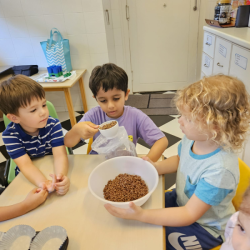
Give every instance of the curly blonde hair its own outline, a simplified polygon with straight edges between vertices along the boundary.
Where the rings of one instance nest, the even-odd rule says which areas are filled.
[[[242,147],[244,141],[249,130],[250,116],[250,97],[246,90],[245,86],[242,81],[233,77],[222,75],[217,75],[209,77],[205,77],[199,81],[192,84],[182,90],[178,91],[175,98],[175,103],[178,110],[183,111],[187,106],[190,111],[192,120],[197,122],[201,131],[208,131],[212,133],[212,140],[225,150],[239,151]]]

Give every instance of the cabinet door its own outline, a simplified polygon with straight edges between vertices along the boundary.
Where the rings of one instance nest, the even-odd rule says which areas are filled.
[[[123,22],[123,28],[129,32],[125,42],[129,44],[127,52],[132,57],[126,63],[131,66],[132,73],[133,89],[134,92],[156,91],[177,90],[196,80],[197,53],[198,39],[197,41],[199,26],[199,11],[193,11],[194,0],[169,0],[165,1],[159,0],[117,0],[112,2],[126,2],[128,20],[124,15]],[[92,2],[94,0],[87,0]]]
[[[245,84],[248,91],[250,94],[250,50],[248,50],[236,45],[233,45],[232,51],[231,58],[230,66],[229,75],[234,76],[243,81],[244,85]]]
[[[209,56],[204,53],[203,52],[202,59],[202,71],[206,76],[210,76],[212,75],[213,63],[213,59],[209,57]]]
[[[203,47],[203,51],[207,54],[212,58],[214,58],[214,54],[215,42],[215,35],[213,35],[207,32],[204,32]]]
[[[213,74],[217,74],[221,73],[225,75],[228,75],[229,73],[229,69],[231,50],[232,44],[229,42],[219,37],[216,38],[215,52],[214,59]]]

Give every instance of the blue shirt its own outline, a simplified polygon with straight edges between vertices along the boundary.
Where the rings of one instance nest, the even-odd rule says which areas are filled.
[[[47,123],[45,127],[40,129],[38,136],[32,136],[24,132],[20,125],[12,122],[7,126],[6,130],[2,133],[2,138],[5,145],[8,153],[13,160],[27,154],[32,158],[39,157],[49,154],[52,154],[52,148],[64,145],[64,138],[61,125],[58,119],[53,118],[49,116]]]
[[[225,151],[219,148],[209,154],[201,155],[197,155],[192,152],[192,148],[194,141],[189,140],[185,135],[178,147],[178,155],[180,156],[180,160],[177,172],[176,190],[177,194],[177,204],[180,206],[185,206],[188,201],[194,193],[200,200],[212,206],[197,222],[210,233],[216,237],[220,235],[223,236],[227,221],[235,211],[232,200],[235,195],[239,179],[239,170],[238,159],[235,153]]]

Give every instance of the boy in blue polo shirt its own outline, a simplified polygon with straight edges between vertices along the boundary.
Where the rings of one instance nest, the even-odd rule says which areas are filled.
[[[67,176],[68,168],[68,162],[66,150],[64,144],[64,138],[59,120],[49,116],[49,112],[46,105],[45,92],[41,85],[28,77],[21,75],[17,75],[0,84],[0,108],[11,122],[3,133],[2,138],[5,144],[8,153],[18,167],[15,168],[16,176],[21,171],[27,179],[35,185],[41,188],[46,189],[50,192],[56,190],[58,194],[62,195],[66,194],[69,188],[69,180]],[[52,153],[54,157],[54,168],[55,174],[51,174],[52,180],[48,180],[39,169],[35,167],[30,158],[41,157]]]

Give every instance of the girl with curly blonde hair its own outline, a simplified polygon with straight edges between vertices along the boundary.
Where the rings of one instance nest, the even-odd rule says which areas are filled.
[[[176,105],[181,115],[178,121],[184,136],[178,147],[178,154],[160,162],[152,163],[160,175],[177,172],[176,187],[173,191],[165,193],[165,209],[144,210],[130,201],[130,209],[119,209],[108,204],[104,205],[112,215],[126,219],[130,219],[165,226],[166,238],[166,245],[168,250],[181,249],[211,249],[223,243],[225,228],[228,220],[235,211],[232,200],[235,195],[239,179],[239,167],[236,152],[241,149],[249,129],[250,115],[250,105],[249,96],[243,83],[235,78],[222,75],[207,77],[190,85],[182,90],[178,91],[175,100]],[[147,157],[143,159],[150,161]]]

